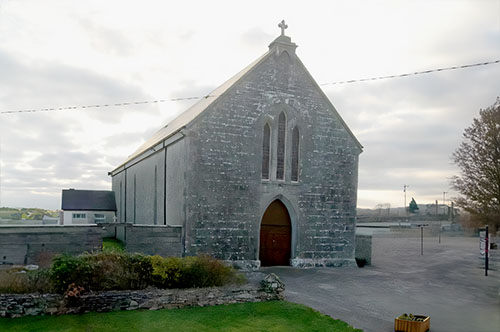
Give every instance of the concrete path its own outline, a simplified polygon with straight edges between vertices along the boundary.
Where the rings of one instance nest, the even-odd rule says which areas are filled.
[[[399,238],[373,237],[372,266],[361,268],[348,268],[334,269],[330,268],[296,269],[289,267],[261,268],[264,273],[274,272],[284,281],[286,289],[285,294],[287,300],[304,304],[331,316],[345,321],[357,328],[362,329],[366,332],[385,332],[394,331],[394,318],[403,313],[423,314],[431,316],[431,332],[500,332],[500,250],[492,251],[492,269],[486,278],[479,257],[479,238],[454,238],[443,237],[440,245],[437,238],[426,238],[424,242],[424,255],[420,256],[420,238]]]

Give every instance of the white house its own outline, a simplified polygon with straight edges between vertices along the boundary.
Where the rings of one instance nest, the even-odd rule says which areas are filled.
[[[62,191],[62,211],[60,221],[61,224],[69,225],[74,224],[92,224],[109,222],[113,222],[115,218],[116,210],[115,196],[113,191],[93,190],[82,190],[68,189]]]

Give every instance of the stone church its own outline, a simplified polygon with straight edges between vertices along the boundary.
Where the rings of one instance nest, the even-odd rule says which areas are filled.
[[[160,225],[182,228],[180,256],[205,253],[246,266],[290,265],[302,267],[356,265],[354,261],[358,160],[362,147],[296,54],[297,45],[283,32],[287,27],[283,20],[280,24],[281,35],[270,44],[267,52],[161,129],[121,165],[109,173],[112,177],[112,188],[115,193],[118,221],[127,223]]]

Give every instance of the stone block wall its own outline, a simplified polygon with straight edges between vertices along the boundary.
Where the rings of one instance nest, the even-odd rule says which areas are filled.
[[[138,252],[150,255],[173,256],[181,256],[182,252],[181,237],[182,227],[145,225],[128,225],[125,230],[126,232],[125,236],[126,238],[125,245],[127,252]]]
[[[125,244],[125,249],[129,252],[135,252],[150,255],[173,256],[180,257],[182,254],[182,244],[181,240],[182,234],[182,226],[148,225],[142,225],[126,223],[109,223],[101,225],[106,236],[114,237]]]
[[[20,265],[33,264],[45,266],[49,265],[53,256],[60,253],[76,254],[102,248],[102,231],[101,227],[94,225],[77,226],[69,225],[48,225],[44,226],[0,226],[0,265]]]

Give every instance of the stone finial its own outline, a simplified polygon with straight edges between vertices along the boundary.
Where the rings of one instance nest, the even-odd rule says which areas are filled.
[[[287,24],[286,24],[284,19],[278,24],[278,27],[282,28],[281,29],[281,36],[282,36],[286,35],[284,33],[286,28],[287,30],[288,26]]]
[[[289,54],[294,54],[297,46],[296,44],[292,42],[290,37],[285,35],[285,31],[288,27],[288,26],[285,22],[285,20],[282,20],[278,25],[278,26],[281,30],[281,35],[276,38],[269,46],[269,49],[275,51],[277,55],[280,55],[282,51],[286,50]]]

